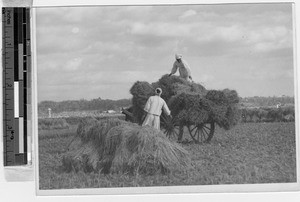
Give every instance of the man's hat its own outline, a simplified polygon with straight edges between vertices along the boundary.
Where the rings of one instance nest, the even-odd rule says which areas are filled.
[[[182,57],[182,55],[180,54],[175,54],[175,58],[177,59],[181,59]]]
[[[156,94],[161,94],[162,93],[162,89],[160,88],[156,88],[155,91]]]

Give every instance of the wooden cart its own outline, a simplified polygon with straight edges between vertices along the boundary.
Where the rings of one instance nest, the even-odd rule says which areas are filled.
[[[163,114],[161,116],[161,128],[168,138],[173,139],[175,139],[181,141],[184,132],[184,128],[186,127],[188,132],[192,139],[195,143],[208,143],[212,138],[214,134],[215,128],[215,122],[211,120],[207,122],[201,124],[197,124],[192,122],[188,123],[184,121],[179,121],[178,117],[172,117],[172,118]],[[131,108],[124,109],[123,107],[122,112],[122,113],[126,115],[126,120],[129,121],[133,122],[137,122],[131,111]]]

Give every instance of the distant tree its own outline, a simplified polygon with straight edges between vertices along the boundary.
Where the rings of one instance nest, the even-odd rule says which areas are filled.
[[[254,122],[254,118],[256,114],[256,109],[255,108],[251,108],[247,110],[247,114],[250,120],[248,121],[253,122]]]
[[[283,116],[284,118],[281,108],[271,108],[273,109],[269,110],[268,115],[267,114],[268,119],[272,121],[273,122],[278,122],[283,121]]]
[[[242,122],[247,122],[247,113],[248,113],[246,108],[242,108],[241,110],[241,114]]]
[[[51,108],[52,112],[55,113],[66,111],[73,111],[94,110],[104,111],[109,110],[114,110],[118,111],[121,107],[127,107],[131,105],[131,100],[129,99],[113,100],[106,99],[108,100],[104,100],[99,97],[100,98],[89,100],[91,101],[83,99],[79,100],[68,100],[59,102],[49,101],[44,101],[39,103],[38,105],[38,109],[39,113],[47,113],[48,108]]]
[[[259,108],[256,113],[256,115],[258,118],[259,122],[263,122],[261,121],[266,118],[268,113],[267,111],[261,108]]]
[[[295,108],[291,106],[287,106],[289,107],[284,107],[282,108],[283,114],[284,116],[289,115],[293,115],[294,117],[295,113]]]
[[[294,97],[286,96],[274,97],[276,96],[270,97],[271,96],[267,97],[255,96],[253,97],[249,97],[241,98],[241,104],[243,104],[246,106],[263,107],[269,107],[274,106],[278,103],[280,103],[284,105],[289,104],[294,104]]]

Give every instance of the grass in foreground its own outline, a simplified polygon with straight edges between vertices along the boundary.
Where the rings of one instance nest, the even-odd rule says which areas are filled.
[[[238,125],[230,131],[226,131],[217,129],[211,143],[202,145],[190,144],[183,145],[189,152],[191,156],[193,164],[192,169],[185,172],[175,172],[165,175],[158,174],[152,176],[117,174],[112,174],[106,175],[99,173],[91,173],[75,172],[67,173],[62,171],[61,166],[61,159],[76,131],[76,127],[66,130],[39,131],[39,159],[40,189],[57,189],[80,188],[118,187],[159,186],[194,185],[227,184],[279,183],[296,182],[296,158],[295,127],[295,123],[246,123]]]

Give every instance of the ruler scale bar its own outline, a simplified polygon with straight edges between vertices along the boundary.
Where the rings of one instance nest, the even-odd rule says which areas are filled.
[[[19,82],[14,82],[14,118],[20,117],[19,116]]]
[[[21,43],[23,43],[23,8],[15,8],[17,9],[18,21],[18,41],[19,45]]]
[[[14,78],[14,70],[11,66],[13,67],[14,59],[13,54],[14,56],[13,48],[14,42],[13,27],[14,15],[12,9],[7,9],[6,11],[2,10],[3,28],[4,36],[3,51],[4,55],[3,66],[4,67],[3,76],[4,77],[3,82],[4,89],[3,92],[3,98],[10,102],[4,102],[3,109],[4,124],[3,125],[4,133],[3,131],[4,137],[3,141],[4,145],[4,165],[13,165],[15,160],[14,155],[11,155],[12,152],[14,152],[14,141],[13,143],[14,135],[14,118],[13,120],[14,115],[13,104],[14,104],[13,100],[14,98],[12,93],[13,91],[14,80],[9,78]]]
[[[16,82],[18,79],[18,73],[19,75],[18,66],[18,34],[19,30],[17,24],[18,26],[18,11],[17,13],[18,8],[13,8],[14,10],[14,71],[15,69],[14,74],[14,78]]]
[[[15,135],[16,133],[14,140],[14,151],[15,153],[19,153],[19,133],[20,135],[19,126],[19,118],[15,118],[15,124],[14,122],[15,131]]]
[[[24,153],[24,121],[23,117],[20,117],[19,120],[19,153]]]
[[[28,141],[28,131],[31,128],[27,125],[30,121],[27,119],[31,116],[28,115],[31,109],[31,58],[30,33],[30,8],[20,8],[6,7],[2,9],[2,32],[3,76],[3,123],[4,165],[7,166],[22,165],[27,164],[28,160],[31,160],[31,154],[29,148],[31,148],[31,136]]]
[[[18,59],[19,65],[18,63],[19,69],[18,67],[19,71],[18,80],[23,80],[23,75],[24,67],[23,69],[24,64],[23,57],[24,59],[23,52],[23,44],[18,44],[18,48],[19,52],[18,55]]]
[[[28,58],[28,54],[30,55],[30,28],[26,22],[30,20],[29,12],[28,8],[23,14],[23,71],[24,69],[23,76],[23,80],[24,78],[23,85],[24,104],[23,106],[24,110],[23,114],[24,120],[23,118],[24,136],[28,138],[28,130],[27,123],[28,125],[27,117],[28,119],[27,113],[30,112],[26,109],[28,109],[28,98],[27,100],[28,95],[27,95],[29,91],[27,89],[28,86],[27,83],[29,81],[28,77],[30,69],[29,70],[28,65],[30,65],[30,58]],[[28,145],[27,138],[24,138],[23,147],[24,147],[23,152],[28,154],[24,156],[26,162],[31,160],[30,153],[31,152],[27,152],[30,144],[30,140]]]
[[[19,82],[19,104],[18,102],[19,106],[19,117],[24,117],[24,92],[23,81],[19,81],[18,84]],[[23,76],[23,73],[22,74]]]
[[[24,106],[24,110],[25,111],[27,103],[27,95],[26,97],[27,93],[27,75],[28,75],[26,71],[24,71],[23,74],[23,79],[24,77],[23,84],[23,92]],[[24,117],[26,116],[26,113],[24,111]]]

